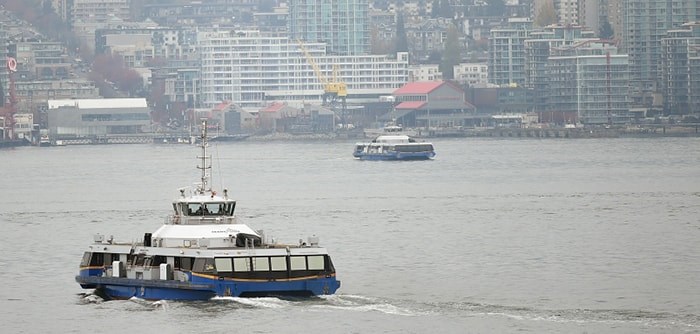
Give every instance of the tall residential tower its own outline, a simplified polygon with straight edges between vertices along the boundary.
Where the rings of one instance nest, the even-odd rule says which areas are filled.
[[[289,11],[288,24],[289,35],[292,40],[302,40],[306,42],[319,42],[326,43],[329,54],[346,55],[357,55],[368,54],[370,49],[369,18],[368,14],[369,8],[368,0],[340,0],[336,1],[322,0],[288,0]]]
[[[683,23],[697,20],[700,13],[698,0],[622,0],[622,24],[621,45],[622,51],[629,55],[630,78],[630,92],[634,104],[642,106],[659,106],[662,77],[660,71],[662,56],[661,39],[667,36],[667,31],[680,28]]]

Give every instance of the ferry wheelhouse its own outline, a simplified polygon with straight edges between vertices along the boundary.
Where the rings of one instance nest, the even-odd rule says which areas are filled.
[[[407,135],[382,135],[367,143],[356,143],[355,148],[353,152],[353,156],[361,160],[426,160],[434,158],[435,152],[432,143],[426,142],[419,142]]]
[[[145,233],[142,241],[134,243],[122,243],[100,234],[96,234],[93,243],[87,247],[80,264],[79,274],[75,279],[84,289],[95,289],[95,293],[109,299],[124,299],[134,297],[152,300],[204,300],[219,296],[243,296],[287,295],[304,296],[332,294],[340,287],[340,281],[336,279],[336,272],[327,250],[319,246],[319,238],[314,236],[294,244],[281,244],[266,241],[262,231],[257,231],[239,221],[235,215],[236,201],[230,198],[226,189],[219,193],[209,187],[210,158],[207,154],[206,122],[203,122],[201,140],[201,181],[193,191],[188,194],[187,189],[180,189],[180,196],[173,203],[173,212],[161,227],[151,233]]]

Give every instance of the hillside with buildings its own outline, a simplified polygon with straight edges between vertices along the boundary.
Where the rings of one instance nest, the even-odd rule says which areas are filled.
[[[0,54],[7,61],[0,71],[0,127],[4,138],[26,138],[38,143],[40,137],[71,138],[146,137],[155,133],[185,133],[192,121],[201,117],[212,118],[218,130],[230,134],[294,133],[299,134],[337,133],[395,122],[425,130],[427,134],[464,133],[463,129],[506,127],[555,128],[604,128],[698,122],[700,111],[700,9],[697,1],[573,0],[437,0],[433,1],[343,0],[324,7],[316,0],[219,0],[197,1],[167,0],[3,0],[0,15]],[[65,100],[93,101],[67,106]]]

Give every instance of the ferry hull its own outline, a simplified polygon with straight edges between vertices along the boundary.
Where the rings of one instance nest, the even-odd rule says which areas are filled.
[[[434,152],[428,152],[426,153],[380,153],[376,154],[356,153],[355,152],[354,157],[363,160],[427,160],[431,159],[435,156]]]
[[[192,282],[169,281],[163,280],[147,280],[94,276],[77,276],[76,281],[84,287],[88,286],[95,289],[96,293],[111,299],[125,299],[136,297],[148,300],[208,300],[215,296],[248,297],[252,296],[279,295],[310,296],[332,294],[340,287],[340,282],[333,277],[327,277],[299,280],[271,281],[254,281],[254,282],[225,279],[200,277],[193,275]]]

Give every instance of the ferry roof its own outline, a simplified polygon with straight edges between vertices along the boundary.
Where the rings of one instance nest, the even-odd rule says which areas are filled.
[[[258,235],[255,231],[245,224],[217,224],[213,225],[163,225],[158,230],[153,233],[153,238],[160,238],[187,239],[210,238],[224,238],[241,233],[253,235]]]

